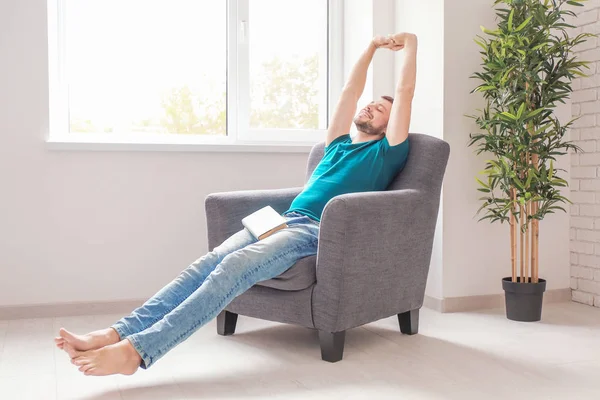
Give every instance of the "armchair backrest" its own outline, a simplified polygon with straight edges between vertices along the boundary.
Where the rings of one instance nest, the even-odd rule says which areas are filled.
[[[442,140],[429,135],[421,134],[410,134],[409,138],[410,142],[410,148],[408,160],[404,168],[389,185],[388,190],[415,189],[430,193],[439,193],[449,156],[450,149],[448,143]],[[324,141],[315,145],[310,152],[307,167],[306,180],[307,182],[324,154]]]

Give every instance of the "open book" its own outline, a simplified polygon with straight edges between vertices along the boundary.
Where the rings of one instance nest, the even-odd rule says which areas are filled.
[[[242,219],[242,223],[250,232],[253,236],[259,240],[261,240],[282,229],[287,227],[286,219],[270,206],[266,206]]]

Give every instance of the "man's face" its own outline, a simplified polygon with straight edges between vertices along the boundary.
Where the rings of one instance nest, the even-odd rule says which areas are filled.
[[[385,133],[389,119],[392,103],[385,99],[379,99],[381,100],[374,101],[370,103],[360,111],[354,119],[357,129],[370,135],[378,136],[379,135]]]

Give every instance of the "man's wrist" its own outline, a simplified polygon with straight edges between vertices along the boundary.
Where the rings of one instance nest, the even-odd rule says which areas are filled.
[[[416,47],[418,42],[417,36],[413,34],[407,35],[405,47],[406,46],[411,46]]]

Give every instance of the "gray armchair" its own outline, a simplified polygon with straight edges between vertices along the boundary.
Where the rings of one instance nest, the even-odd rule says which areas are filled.
[[[229,335],[234,333],[238,314],[274,321],[299,325],[319,330],[322,360],[334,362],[342,359],[345,333],[348,329],[397,314],[401,333],[414,334],[418,332],[418,313],[423,304],[425,289],[431,256],[442,183],[449,155],[449,145],[440,139],[420,134],[410,134],[411,148],[407,164],[385,191],[344,194],[331,199],[324,209],[321,220],[317,255],[301,259],[283,274],[273,279],[261,282],[233,300],[217,318],[218,334]],[[241,218],[269,204],[280,213],[287,210],[292,201],[301,191],[302,187],[285,189],[241,191],[209,194],[205,201],[207,219],[209,251],[213,249],[234,233],[242,229]],[[310,176],[323,155],[324,142],[314,146],[309,156],[306,179]]]

